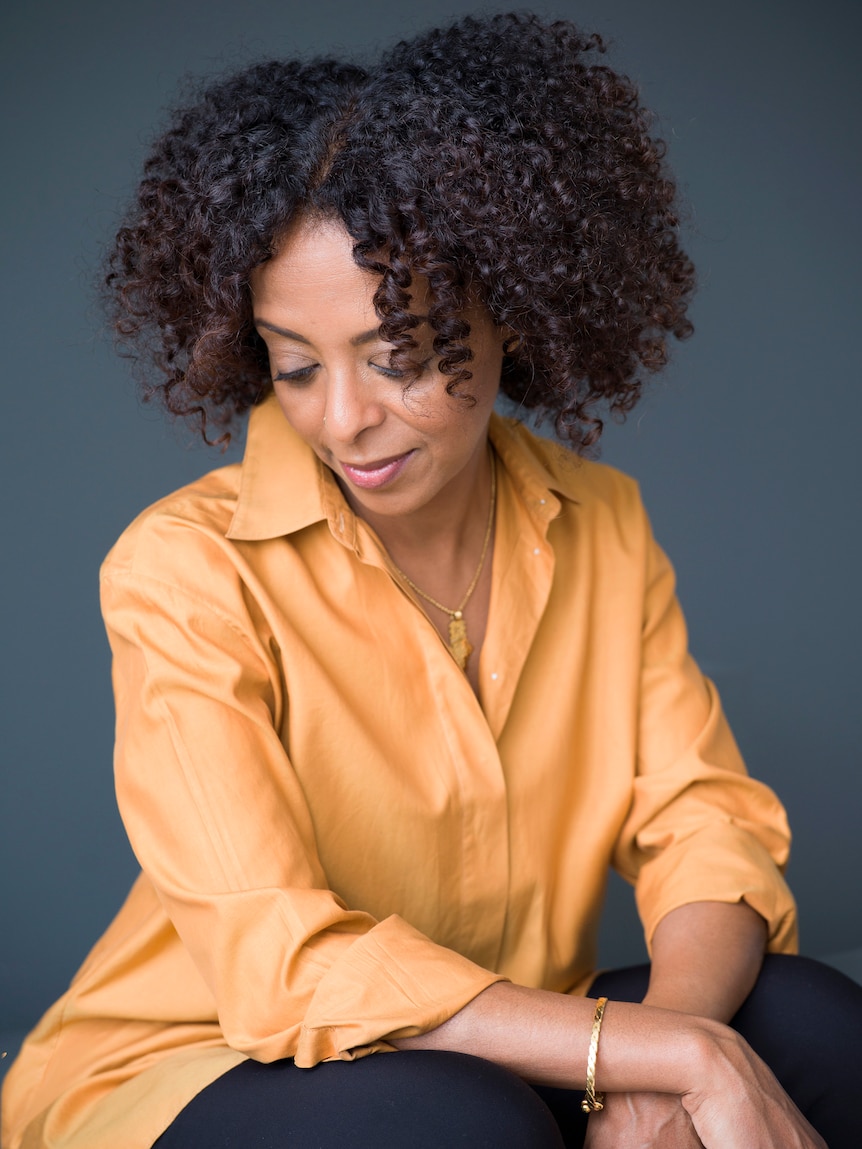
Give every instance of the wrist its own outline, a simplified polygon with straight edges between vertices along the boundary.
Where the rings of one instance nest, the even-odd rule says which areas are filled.
[[[677,1094],[682,1098],[691,1094],[710,1090],[720,1073],[720,1067],[728,1061],[723,1051],[728,1042],[732,1043],[739,1038],[728,1026],[709,1018],[688,1014],[679,1014],[679,1024],[672,1047],[668,1076],[669,1091]]]
[[[686,1063],[683,1073],[684,1088],[680,1090],[681,1101],[688,1110],[698,1098],[710,1094],[720,1094],[731,1087],[731,1081],[740,1057],[742,1038],[727,1025],[707,1018],[696,1018],[689,1034],[685,1049],[681,1052],[681,1060]]]

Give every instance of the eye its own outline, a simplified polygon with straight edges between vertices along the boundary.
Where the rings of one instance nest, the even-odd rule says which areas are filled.
[[[373,368],[378,374],[388,378],[399,379],[403,379],[407,377],[407,372],[403,370],[393,368],[388,365],[369,361],[369,366]]]
[[[390,367],[388,363],[380,363],[369,360],[369,366],[385,377],[404,381],[417,379],[423,374],[431,360],[431,356],[418,363],[412,363],[407,367],[402,369]]]
[[[274,381],[285,381],[295,383],[300,383],[309,381],[317,369],[318,364],[310,364],[304,367],[295,369],[291,371],[283,371],[277,372],[274,376]]]

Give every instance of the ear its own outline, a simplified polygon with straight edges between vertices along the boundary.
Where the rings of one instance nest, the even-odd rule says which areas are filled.
[[[515,355],[519,350],[523,342],[523,337],[508,326],[504,326],[500,328],[503,338],[503,342],[502,346],[503,354],[510,357]]]

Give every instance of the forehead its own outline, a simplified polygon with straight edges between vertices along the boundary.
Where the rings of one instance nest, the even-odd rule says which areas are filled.
[[[372,296],[378,282],[376,277],[358,267],[352,257],[353,239],[342,225],[334,221],[301,219],[292,225],[278,240],[275,252],[269,260],[251,271],[251,283],[255,298],[287,290],[292,294],[348,292],[354,295]]]
[[[272,258],[252,271],[250,278],[255,317],[296,330],[308,328],[353,334],[379,326],[380,320],[374,305],[374,297],[381,277],[358,266],[353,257],[354,239],[340,221],[327,218],[302,217],[281,235]],[[460,315],[469,325],[471,343],[497,330],[494,321],[484,305],[474,300]],[[431,299],[428,282],[418,274],[410,285],[410,311],[425,319]]]
[[[372,300],[380,281],[379,276],[360,268],[353,259],[354,240],[340,222],[328,219],[303,218],[291,225],[280,238],[272,257],[252,271],[250,281],[256,319],[265,319],[298,330],[297,325],[364,330],[380,323]],[[428,289],[424,279],[418,276],[411,287],[411,311],[422,311],[427,303]]]

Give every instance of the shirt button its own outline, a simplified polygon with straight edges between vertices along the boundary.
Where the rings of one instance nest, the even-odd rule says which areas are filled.
[[[539,501],[539,505],[543,507],[546,503],[546,500],[542,497]]]
[[[540,548],[534,548],[533,553],[536,557],[537,556],[541,554]]]
[[[496,672],[492,672],[490,677],[495,682],[498,678],[498,673]]]

